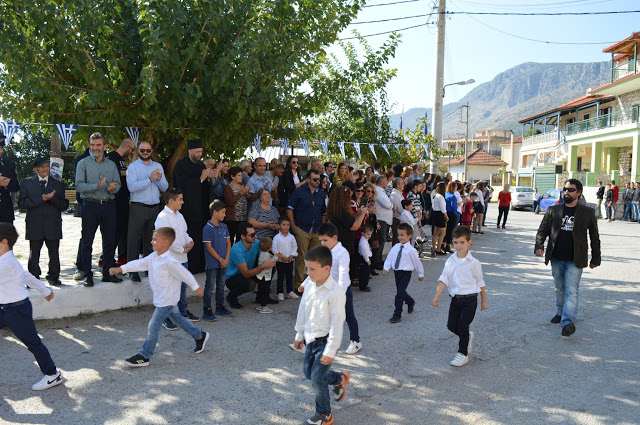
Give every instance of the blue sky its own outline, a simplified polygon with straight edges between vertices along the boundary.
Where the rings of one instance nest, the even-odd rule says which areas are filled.
[[[610,55],[601,52],[603,48],[627,37],[634,31],[640,31],[640,13],[630,14],[575,16],[488,16],[450,15],[446,23],[445,67],[444,76],[445,84],[473,78],[477,83],[467,86],[451,86],[446,89],[445,104],[456,101],[479,84],[492,80],[499,73],[524,62],[553,63],[589,62],[610,60]],[[390,65],[398,69],[398,75],[387,87],[394,114],[413,107],[433,107],[436,32],[434,24],[404,31],[396,56]],[[639,0],[447,0],[447,11],[551,13],[640,10]],[[419,0],[410,3],[364,8],[353,22],[359,22],[417,15],[429,13],[435,0]],[[356,25],[352,24],[341,34],[341,38],[352,36],[351,29],[356,29],[364,35],[402,28],[426,22],[426,17],[387,22]],[[552,42],[601,43],[581,45],[542,43],[517,38],[511,35]],[[388,35],[367,38],[374,48],[382,44]],[[368,5],[390,3],[400,0],[369,0]],[[510,34],[501,33],[488,25]],[[340,52],[335,48],[330,48],[331,52]],[[435,14],[429,21],[436,22]]]

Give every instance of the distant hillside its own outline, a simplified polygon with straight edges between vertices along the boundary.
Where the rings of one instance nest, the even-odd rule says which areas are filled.
[[[558,106],[574,98],[584,95],[588,89],[597,87],[607,82],[610,77],[610,67],[609,62],[567,64],[559,63],[524,63],[499,74],[492,81],[481,84],[472,90],[458,102],[446,104],[443,109],[443,137],[464,135],[465,125],[460,123],[460,113],[457,108],[469,101],[469,131],[471,135],[475,130],[489,129],[512,129],[517,136],[521,134],[521,125],[517,123],[518,120]],[[417,120],[425,116],[425,108],[413,108],[405,111],[405,128],[413,128],[417,124]],[[391,126],[395,129],[399,128],[401,114],[391,115]],[[428,116],[431,129],[432,110],[428,107]]]

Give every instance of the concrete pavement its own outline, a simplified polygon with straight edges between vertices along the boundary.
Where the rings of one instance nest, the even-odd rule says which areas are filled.
[[[472,328],[477,334],[469,364],[459,369],[448,366],[457,348],[457,338],[446,329],[448,301],[444,294],[439,308],[430,306],[444,259],[424,260],[426,280],[419,283],[415,274],[408,290],[417,302],[413,315],[403,314],[402,323],[390,325],[395,289],[392,277],[376,277],[370,282],[374,292],[353,294],[364,349],[356,356],[338,355],[332,368],[349,370],[353,377],[344,403],[333,405],[336,424],[530,424],[553,423],[582,424],[636,424],[640,403],[640,363],[636,355],[640,350],[640,289],[639,280],[640,224],[599,222],[603,253],[603,266],[583,272],[576,334],[568,338],[560,337],[560,326],[548,323],[556,309],[551,270],[532,254],[535,233],[542,216],[520,211],[511,211],[507,231],[494,229],[495,212],[488,217],[485,234],[473,237],[472,253],[482,262],[487,287],[489,310],[477,313]],[[39,424],[299,424],[313,413],[313,393],[301,374],[302,356],[286,347],[293,339],[297,301],[288,300],[275,306],[273,315],[260,315],[253,309],[252,296],[246,295],[240,301],[247,306],[232,318],[220,318],[214,323],[199,322],[199,326],[213,334],[203,354],[193,355],[193,340],[183,332],[163,332],[149,368],[128,369],[122,359],[136,353],[143,342],[152,307],[141,307],[75,318],[41,321],[36,325],[68,382],[39,394],[29,388],[41,377],[30,353],[6,330],[0,330],[0,349],[4,364],[0,388],[0,422]],[[201,313],[201,301],[193,299],[189,310]],[[348,345],[348,331],[345,325],[343,349]]]

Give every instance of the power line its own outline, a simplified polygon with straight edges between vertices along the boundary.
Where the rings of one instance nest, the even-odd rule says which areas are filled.
[[[374,23],[378,23],[392,21],[409,19],[429,16],[432,14],[421,14],[419,15],[407,16],[405,17],[391,18],[379,20],[367,21],[353,22],[349,25],[367,24]]]
[[[379,4],[367,5],[363,6],[364,8],[373,7],[386,6],[400,4],[407,3],[411,3],[420,1],[422,0],[400,0],[402,1],[398,1],[387,3]]]
[[[629,10],[627,11],[612,11],[590,12],[473,12],[461,11],[457,12],[453,11],[446,11],[445,14],[450,15],[482,15],[505,16],[575,16],[596,15],[625,14],[640,13],[640,10]]]
[[[366,38],[381,35],[387,34],[395,32],[400,32],[419,27],[426,26],[430,24],[432,24],[432,22],[426,22],[424,23],[407,27],[399,29],[382,32],[360,36],[356,36],[339,39],[341,41],[356,39],[360,38],[361,37]]]
[[[487,7],[493,7],[497,8],[504,7],[546,7],[544,8],[554,7],[559,8],[574,7],[576,3],[584,3],[579,5],[581,6],[594,4],[601,3],[610,2],[613,0],[599,0],[595,1],[591,0],[578,0],[558,2],[545,3],[529,4],[519,4],[515,3],[511,4],[502,4],[479,2],[467,0],[460,0],[466,3],[473,4]],[[568,5],[570,6],[563,6]]]

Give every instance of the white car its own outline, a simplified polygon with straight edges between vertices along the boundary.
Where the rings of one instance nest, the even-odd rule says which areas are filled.
[[[514,186],[509,189],[511,196],[511,210],[516,209],[533,208],[534,193],[534,189],[529,187]]]

